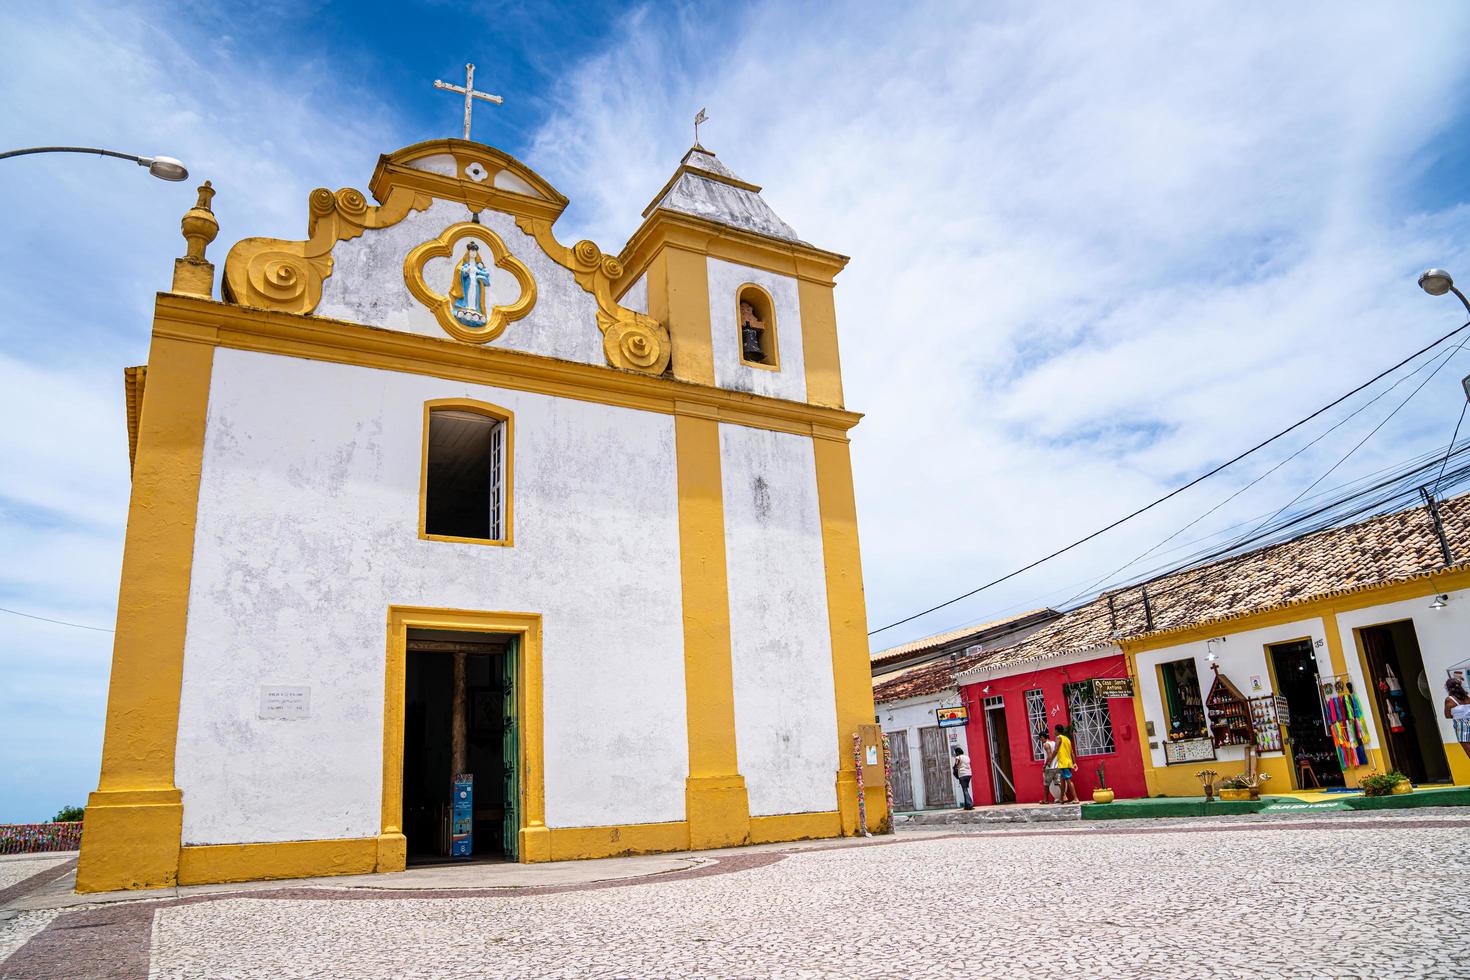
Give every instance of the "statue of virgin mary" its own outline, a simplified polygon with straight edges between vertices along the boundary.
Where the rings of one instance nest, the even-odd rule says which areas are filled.
[[[490,273],[480,257],[478,243],[470,241],[463,256],[457,265],[449,296],[452,301],[452,311],[455,318],[466,326],[483,327],[487,321],[486,291],[490,283]]]

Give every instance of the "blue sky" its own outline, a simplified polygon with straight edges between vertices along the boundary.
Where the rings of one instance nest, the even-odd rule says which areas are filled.
[[[82,143],[180,157],[218,188],[216,262],[243,236],[300,236],[312,187],[365,187],[379,154],[425,138],[458,135],[460,103],[430,86],[478,64],[477,86],[505,96],[505,107],[477,109],[475,135],[522,158],[573,200],[557,234],[618,249],[689,143],[692,113],[708,106],[704,140],[810,242],[853,256],[837,293],[848,404],[868,414],[853,442],[870,620],[878,626],[1017,566],[1105,523],[1292,421],[1462,321],[1451,300],[1431,300],[1413,287],[1420,268],[1443,264],[1470,280],[1464,36],[1470,7],[1421,5],[1410,14],[1368,5],[962,5],[269,3],[76,4],[1,7],[0,146]],[[129,490],[120,369],[145,360],[153,292],[166,287],[192,185],[164,184],[119,161],[53,156],[0,162],[0,459],[0,606],[104,628],[112,626]],[[0,820],[42,819],[96,787],[111,636],[0,615]],[[1190,493],[1076,554],[877,640],[880,645],[1062,599],[1200,514],[1342,415],[1334,414],[1277,453]],[[1454,422],[1469,354],[1459,356],[1336,475],[1345,479],[1444,443]],[[1332,464],[1399,400],[1393,394],[1189,532],[1189,538],[1274,509]]]

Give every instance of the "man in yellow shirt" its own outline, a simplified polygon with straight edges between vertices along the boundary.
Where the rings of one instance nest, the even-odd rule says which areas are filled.
[[[1057,769],[1061,780],[1061,794],[1060,803],[1080,802],[1076,792],[1073,777],[1075,766],[1072,741],[1066,733],[1066,726],[1058,723],[1055,727],[1056,736],[1055,740],[1056,748],[1052,759],[1046,764]]]

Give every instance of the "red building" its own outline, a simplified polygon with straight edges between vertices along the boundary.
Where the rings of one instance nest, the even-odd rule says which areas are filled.
[[[1147,796],[1133,697],[1108,697],[1091,683],[1095,679],[1128,679],[1126,659],[1120,652],[1065,662],[1032,659],[1009,664],[1004,651],[997,657],[961,675],[960,695],[969,709],[967,736],[973,771],[972,791],[977,805],[1011,802],[1036,803],[1043,798],[1043,753],[1037,733],[1043,729],[1052,732],[1058,723],[1071,726],[1076,762],[1075,779],[1078,796],[1085,803],[1098,785],[1098,767],[1103,766],[1107,785],[1120,798]]]

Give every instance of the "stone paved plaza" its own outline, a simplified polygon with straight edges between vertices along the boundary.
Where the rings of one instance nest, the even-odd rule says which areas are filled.
[[[20,913],[0,924],[0,976],[211,978],[530,977],[1121,976],[1470,977],[1470,813],[1444,812],[1224,823],[1205,821],[905,834],[869,843],[724,851],[698,868],[615,882],[504,892],[372,893],[340,878],[322,885]]]

